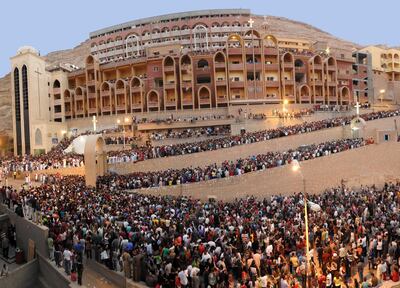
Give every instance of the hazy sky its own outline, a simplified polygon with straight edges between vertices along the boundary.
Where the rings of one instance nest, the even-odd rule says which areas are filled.
[[[3,33],[0,52],[0,77],[10,70],[9,58],[14,55],[19,46],[30,45],[40,50],[42,55],[52,51],[72,48],[88,38],[89,32],[102,28],[140,18],[176,12],[204,9],[221,8],[250,8],[254,14],[281,16],[300,21],[310,24],[341,38],[361,44],[384,44],[400,46],[399,23],[400,1],[394,0],[334,0],[330,2],[322,0],[248,0],[244,1],[232,0],[188,0],[184,1],[172,0],[149,0],[145,1],[125,0],[31,0],[21,0],[17,1],[3,0],[0,21]]]

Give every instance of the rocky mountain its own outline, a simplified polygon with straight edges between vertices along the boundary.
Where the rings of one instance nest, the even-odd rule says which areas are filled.
[[[329,47],[334,48],[342,49],[351,51],[354,49],[358,49],[362,47],[355,43],[345,40],[341,39],[311,25],[302,22],[296,21],[283,17],[268,16],[264,18],[265,17],[258,16],[256,20],[256,24],[260,27],[266,24],[267,30],[270,34],[275,35],[278,39],[279,37],[286,38],[295,38],[307,40],[313,42],[319,41],[326,42]]]
[[[291,20],[283,17],[267,16],[254,16],[255,23],[254,28],[263,33],[268,33],[274,35],[278,38],[297,38],[307,40],[313,42],[319,41],[326,42],[329,47],[334,48],[338,48],[351,51],[356,48],[361,48],[357,44],[338,38],[326,32],[305,23]],[[74,48],[66,50],[52,52],[45,56],[48,66],[54,66],[63,63],[69,63],[83,68],[85,58],[90,52],[90,41],[86,40]],[[0,134],[12,135],[11,108],[11,78],[9,73],[0,79]]]
[[[0,135],[11,135],[12,133],[12,112],[11,108],[12,104],[11,101],[12,101],[11,94],[11,75],[10,73],[1,78],[0,79]]]

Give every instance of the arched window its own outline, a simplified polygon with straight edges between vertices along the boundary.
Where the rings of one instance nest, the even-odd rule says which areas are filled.
[[[21,155],[22,153],[22,147],[21,126],[21,120],[20,99],[20,95],[19,74],[19,69],[15,67],[14,72],[14,84],[15,110],[16,130],[16,137],[17,155]]]
[[[127,58],[131,56],[138,57],[140,54],[140,42],[138,36],[134,34],[132,34],[128,36],[125,41],[125,50],[126,56]]]
[[[295,67],[303,67],[304,65],[303,61],[300,59],[296,59],[295,62]]]
[[[41,130],[37,128],[35,132],[35,145],[37,146],[41,146],[42,144],[42,134]]]
[[[207,50],[209,49],[209,45],[208,32],[206,26],[199,24],[200,25],[196,25],[193,29],[194,45],[194,50],[202,50],[202,48],[205,48]]]
[[[205,68],[209,67],[209,64],[207,60],[203,59],[202,59],[198,61],[198,68]]]
[[[27,68],[25,64],[22,68],[22,84],[23,102],[24,118],[24,122],[25,144],[25,154],[30,154],[30,131],[29,110],[29,100],[28,81]],[[38,102],[39,108],[39,117],[41,117],[40,112],[40,93],[38,96],[39,104]],[[39,72],[37,77],[39,77]]]
[[[55,80],[53,84],[53,88],[60,88],[60,82],[57,80]]]

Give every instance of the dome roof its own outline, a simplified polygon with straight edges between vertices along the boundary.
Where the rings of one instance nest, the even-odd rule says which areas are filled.
[[[38,50],[31,46],[24,46],[20,47],[17,51],[18,56],[19,54],[32,53],[39,56],[39,54]]]

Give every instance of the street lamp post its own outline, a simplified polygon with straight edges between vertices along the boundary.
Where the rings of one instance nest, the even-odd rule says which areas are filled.
[[[309,267],[310,263],[309,246],[309,237],[308,216],[308,203],[306,191],[306,180],[302,172],[300,164],[297,160],[293,160],[292,163],[292,171],[296,173],[297,172],[299,173],[302,179],[303,187],[303,194],[305,222],[305,229],[306,249],[306,263],[305,267],[306,273],[306,287],[308,287]]]
[[[382,106],[383,98],[383,97],[386,91],[385,89],[381,89],[380,92],[380,102]]]
[[[289,111],[288,110],[286,107],[289,103],[290,102],[286,99],[283,100],[282,110],[284,119],[285,119],[286,115],[285,113]]]
[[[123,147],[125,151],[126,142],[126,138],[125,140],[126,137],[126,134],[125,125],[128,124],[129,120],[129,118],[127,117],[124,118],[123,133]]]

